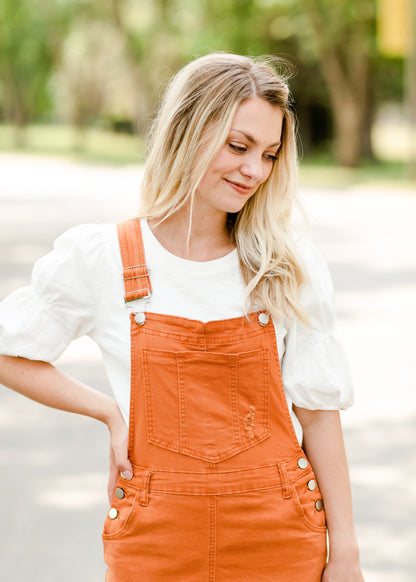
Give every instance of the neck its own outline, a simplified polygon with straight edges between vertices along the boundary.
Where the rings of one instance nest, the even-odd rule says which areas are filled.
[[[193,216],[190,233],[189,234],[190,216],[189,209],[183,208],[159,224],[157,220],[149,220],[149,225],[153,233],[162,245],[169,251],[176,255],[190,260],[201,261],[215,260],[229,253],[235,246],[232,241],[226,225],[227,213],[213,215]]]

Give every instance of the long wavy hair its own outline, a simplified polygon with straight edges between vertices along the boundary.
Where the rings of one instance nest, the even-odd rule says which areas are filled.
[[[228,224],[231,236],[238,250],[242,272],[246,283],[245,312],[261,309],[267,310],[277,320],[284,316],[297,317],[306,322],[308,317],[299,300],[299,289],[305,278],[303,267],[295,248],[290,219],[296,195],[297,159],[295,123],[287,80],[288,76],[278,71],[281,61],[272,57],[255,58],[226,53],[212,53],[192,61],[175,75],[169,85],[150,133],[150,146],[141,189],[139,217],[162,221],[189,203],[191,220],[194,196],[201,180],[227,140],[235,113],[240,104],[251,97],[260,97],[283,112],[281,146],[269,177],[238,213],[228,215]]]

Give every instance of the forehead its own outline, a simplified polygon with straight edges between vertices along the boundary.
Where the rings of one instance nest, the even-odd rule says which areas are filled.
[[[274,106],[259,97],[253,97],[241,103],[236,112],[231,125],[231,131],[245,133],[253,137],[255,141],[264,146],[268,146],[280,143],[283,120],[283,112],[278,106]]]

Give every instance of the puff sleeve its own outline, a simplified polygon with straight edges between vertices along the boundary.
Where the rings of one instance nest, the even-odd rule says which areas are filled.
[[[323,258],[310,242],[302,240],[298,242],[308,277],[301,290],[300,299],[309,314],[311,326],[305,325],[295,318],[288,323],[285,339],[285,349],[282,361],[282,375],[285,389],[293,403],[300,407],[312,410],[318,409],[327,410],[347,409],[353,402],[353,390],[349,365],[343,348],[339,341],[335,327],[334,293],[332,280],[326,263]]]
[[[35,264],[30,285],[17,290],[4,299],[0,304],[0,353],[4,355],[18,356],[30,359],[52,362],[59,357],[72,340],[84,335],[92,334],[94,327],[98,301],[96,272],[103,250],[103,237],[98,225],[81,225],[68,230],[55,241],[53,251],[44,256]]]

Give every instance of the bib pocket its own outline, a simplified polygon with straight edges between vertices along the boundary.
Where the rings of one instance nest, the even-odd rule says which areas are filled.
[[[261,442],[270,436],[269,410],[268,351],[262,348],[252,351],[230,354],[200,351],[177,352],[151,349],[143,350],[143,365],[148,442],[164,448],[203,460],[214,462],[223,460],[239,453]]]

